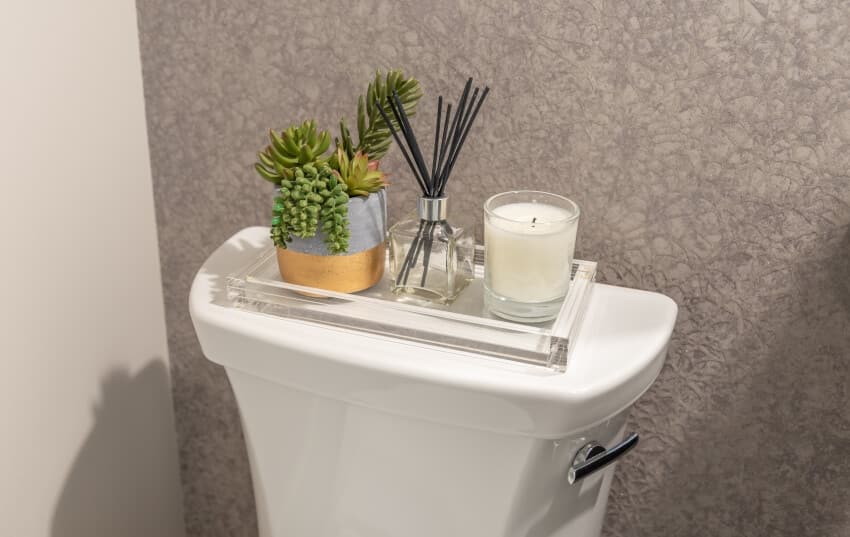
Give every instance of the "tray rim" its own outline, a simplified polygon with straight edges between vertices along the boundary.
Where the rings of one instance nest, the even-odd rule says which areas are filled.
[[[254,275],[269,263],[276,263],[276,247],[272,245],[263,249],[258,256],[238,270],[226,275],[227,296],[231,307],[262,314],[260,304],[271,305],[284,310],[323,298],[328,298],[363,304],[370,307],[403,311],[409,314],[429,316],[455,323],[508,331],[548,339],[548,355],[539,352],[539,360],[519,356],[513,357],[503,352],[480,352],[485,355],[539,365],[562,372],[566,369],[569,353],[572,349],[582,322],[597,271],[597,262],[574,259],[571,271],[571,284],[558,315],[547,327],[481,316],[383,298],[367,296],[357,293],[345,293],[298,285]],[[400,331],[410,329],[399,326],[397,333],[336,322],[311,318],[306,319],[274,313],[265,313],[280,318],[288,318],[322,326],[355,330],[387,337],[394,337],[427,345],[469,352],[477,352],[475,348],[429,340],[423,336],[404,335]],[[270,295],[262,287],[270,287],[277,290],[316,295],[309,302],[303,297],[273,295],[275,300],[259,300],[255,294]],[[474,273],[475,279],[483,279],[483,266],[476,263]],[[484,251],[483,245],[476,245],[476,253]],[[385,327],[393,326],[382,321],[374,322]],[[254,292],[253,298],[247,297],[250,291]],[[468,339],[470,344],[480,340]]]

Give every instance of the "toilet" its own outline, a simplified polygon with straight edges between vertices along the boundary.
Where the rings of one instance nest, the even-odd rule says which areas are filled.
[[[239,407],[251,467],[260,537],[598,537],[616,465],[629,462],[628,451],[637,444],[638,434],[651,435],[653,431],[626,431],[628,409],[651,385],[662,367],[678,310],[674,302],[660,294],[594,283],[581,329],[565,371],[440,348],[232,308],[225,286],[226,278],[270,246],[266,227],[242,229],[210,256],[193,281],[189,308],[205,357],[225,368]]]

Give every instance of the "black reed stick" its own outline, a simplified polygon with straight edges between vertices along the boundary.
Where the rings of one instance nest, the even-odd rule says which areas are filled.
[[[470,77],[466,83],[460,100],[458,106],[458,123],[457,123],[454,135],[457,136],[462,126],[463,120],[465,116],[468,105],[469,92],[471,88],[472,79]]]
[[[410,270],[415,262],[415,260],[418,256],[418,244],[422,237],[423,228],[426,223],[425,220],[420,220],[417,233],[412,242],[403,262],[402,268],[397,277],[397,281],[400,281],[402,285],[406,285],[409,273]]]
[[[438,106],[434,141],[433,158],[432,162],[431,175],[432,178],[436,177],[436,171],[439,144],[440,124],[443,101],[442,96],[438,96]]]
[[[406,142],[409,153],[410,154],[415,165],[414,170],[427,186],[428,182],[426,175],[423,174],[414,150],[413,142],[411,140],[411,134],[407,128],[406,124],[402,119],[402,115],[396,107],[394,102],[390,95],[387,100],[391,111],[397,122],[400,131]]]
[[[423,258],[423,272],[420,285],[425,288],[430,260],[434,236],[434,233],[437,222],[429,222],[430,228],[428,231],[428,238],[425,243],[425,252]]]
[[[475,99],[480,88],[476,88],[469,102],[465,102],[463,111],[457,127],[447,149],[448,154],[446,164],[444,168],[444,176],[441,176],[441,180],[437,190],[439,191],[444,190],[445,184],[444,179],[448,179],[450,167],[459,147],[459,143],[466,128],[475,103]]]
[[[384,111],[380,102],[376,99],[375,103],[377,108],[387,125],[394,139],[401,150],[404,157],[414,174],[414,176],[424,192],[426,189],[426,185],[417,173],[416,169],[412,162],[410,157],[407,152],[398,135],[392,125],[392,123]]]
[[[476,118],[481,106],[489,93],[489,87],[485,87],[472,115],[467,124],[463,135],[451,161],[450,162],[448,167],[447,174],[445,174],[446,180],[451,173],[460,151],[464,143],[473,123]],[[442,196],[447,182],[444,180],[441,185],[438,195]]]
[[[446,111],[443,117],[443,96],[439,96],[431,168],[427,167],[419,144],[397,91],[385,97],[398,126],[397,132],[380,102],[375,103],[416,179],[425,198],[442,197],[454,166],[482,104],[489,92],[489,86],[482,93],[477,86],[470,95],[473,78],[468,78],[452,115],[452,103],[446,103]],[[434,222],[420,219],[418,230],[410,245],[396,280],[402,286],[406,286],[413,267],[417,265],[421,254],[423,265],[420,286],[426,287],[435,234],[439,225],[441,235],[439,240],[445,242],[444,232],[453,233],[447,221]]]
[[[438,170],[435,176],[437,177],[441,177],[445,156],[446,158],[445,152],[449,123],[450,125],[452,106],[450,102],[447,106],[447,112],[444,121],[442,137],[440,144],[440,148],[438,162]],[[436,139],[434,143],[437,143]]]
[[[463,109],[468,92],[471,85],[472,78],[469,78],[466,83],[463,91],[457,105],[457,109],[455,115],[449,134],[449,147],[451,147],[456,134],[460,118],[463,116]],[[442,175],[440,180],[442,183]],[[445,167],[443,171],[445,173]]]
[[[431,178],[419,147],[418,143],[410,125],[406,114],[402,105],[397,91],[393,90],[392,95],[392,99],[395,103],[393,110],[404,124],[404,132],[409,146],[411,147],[414,159],[419,167],[420,173],[428,186],[429,196],[434,188],[434,184]]]
[[[449,149],[449,154],[448,163],[450,164],[459,147],[460,140],[468,125],[469,120],[475,104],[475,100],[479,92],[479,88],[476,87],[469,101],[468,102],[464,101],[462,115]],[[443,191],[445,187],[445,183],[443,179],[447,179],[448,175],[440,178],[440,183],[437,189],[438,193]]]

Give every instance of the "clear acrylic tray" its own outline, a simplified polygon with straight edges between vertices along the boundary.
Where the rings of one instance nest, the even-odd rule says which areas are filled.
[[[227,278],[227,293],[232,307],[264,314],[409,341],[432,346],[483,355],[546,367],[561,372],[565,371],[571,350],[578,333],[596,273],[596,262],[576,260],[572,267],[572,283],[557,318],[546,323],[524,324],[500,319],[483,310],[484,247],[477,246],[475,256],[475,278],[451,305],[436,304],[391,292],[391,277],[388,270],[378,285],[358,293],[342,293],[295,285],[282,281],[279,273],[275,248],[269,247],[253,263]]]

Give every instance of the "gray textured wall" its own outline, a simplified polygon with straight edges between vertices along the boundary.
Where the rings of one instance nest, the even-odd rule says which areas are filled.
[[[566,192],[583,206],[579,255],[600,261],[605,282],[666,292],[682,306],[667,365],[655,385],[637,405],[630,420],[645,440],[618,472],[605,531],[608,536],[705,535],[837,536],[850,534],[850,146],[850,5],[843,0],[569,1],[429,1],[309,3],[237,0],[139,0],[144,76],[188,526],[192,536],[255,536],[249,474],[234,402],[223,372],[202,358],[186,310],[187,291],[195,270],[218,244],[240,227],[267,222],[270,189],[249,168],[269,126],[279,127],[311,115],[330,128],[343,113],[351,117],[357,95],[375,67],[400,66],[421,79],[431,107],[437,91],[457,91],[468,73],[489,83],[494,90],[454,174],[454,203],[476,212],[487,195],[519,186]],[[397,177],[390,194],[394,217],[413,200],[413,190],[397,153],[383,166]]]

